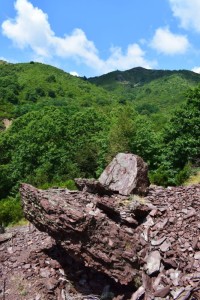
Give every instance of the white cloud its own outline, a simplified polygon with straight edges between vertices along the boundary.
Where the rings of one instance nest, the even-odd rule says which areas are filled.
[[[127,69],[131,66],[129,65],[138,66],[142,66],[146,68],[151,68],[151,64],[145,60],[144,55],[145,57],[145,52],[142,50],[138,44],[133,44],[129,45],[127,50],[125,54],[123,54],[121,48],[119,47],[114,47],[110,49],[111,51],[111,55],[105,63],[106,63],[107,67],[111,69],[115,69],[117,68],[121,70],[123,69]]]
[[[187,29],[191,28],[197,30],[195,31],[200,32],[200,20],[199,16],[200,8],[200,1],[198,0],[169,0],[174,16],[180,19],[180,24],[183,28]]]
[[[77,76],[78,78],[79,74],[75,71],[71,71],[70,74],[74,76]]]
[[[194,72],[200,74],[200,67],[195,67],[191,70]]]
[[[8,62],[8,60],[4,57],[0,56],[0,61],[3,61]]]
[[[48,20],[48,16],[41,10],[32,6],[33,5],[26,0],[18,0],[15,4],[15,8],[17,12],[17,17],[13,20],[8,20],[4,21],[2,25],[3,33],[5,35],[9,38],[14,42],[16,46],[22,49],[26,47],[30,46],[37,55],[45,56],[49,56],[49,48],[51,44],[54,34],[49,25]]]
[[[8,63],[16,63],[19,62],[13,59],[6,58],[2,56],[0,57],[0,61],[4,61]]]
[[[14,45],[22,49],[29,47],[35,56],[40,57],[40,60],[44,59],[63,58],[72,58],[78,63],[82,63],[92,68],[98,73],[102,73],[111,71],[115,69],[119,69],[123,70],[137,66],[142,66],[148,68],[150,68],[155,65],[155,61],[147,61],[145,58],[145,54],[138,44],[133,44],[129,45],[126,52],[122,54],[122,49],[118,47],[114,47],[111,49],[111,53],[107,60],[101,59],[98,51],[93,41],[89,41],[83,30],[76,28],[70,35],[66,35],[63,37],[57,37],[51,28],[48,19],[48,15],[38,8],[33,6],[28,0],[17,0],[15,3],[15,8],[17,13],[15,19],[3,21],[2,26],[3,34],[13,41]]]
[[[159,52],[168,55],[183,54],[187,51],[189,47],[189,43],[187,37],[183,35],[180,35],[172,33],[168,28],[158,28],[156,31],[154,36],[150,44],[151,47],[155,49]]]

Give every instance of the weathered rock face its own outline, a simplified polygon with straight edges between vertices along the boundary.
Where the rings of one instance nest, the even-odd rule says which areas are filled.
[[[101,175],[99,181],[102,185],[110,189],[111,191],[118,192],[123,195],[129,195],[133,193],[138,194],[146,194],[149,185],[148,172],[148,168],[146,163],[142,159],[142,158],[136,155],[128,153],[119,153],[112,161],[107,167]]]
[[[150,188],[147,197],[143,198],[133,195],[128,197],[116,194],[108,196],[91,193],[87,191],[75,192],[62,189],[42,191],[24,183],[20,189],[26,218],[34,224],[39,230],[47,232],[51,236],[72,256],[83,261],[85,265],[104,273],[122,284],[136,284],[141,287],[132,295],[132,300],[137,299],[145,295],[145,299],[190,299],[192,294],[194,299],[199,299],[200,283],[200,237],[199,233],[200,227],[200,185],[165,189],[161,188]]]
[[[46,232],[60,243],[71,256],[78,258],[84,261],[85,265],[105,273],[121,283],[126,284],[139,277],[139,263],[136,253],[142,249],[142,245],[138,244],[139,235],[134,230],[151,210],[148,204],[142,204],[137,201],[132,202],[130,207],[126,197],[101,197],[97,195],[86,192],[71,192],[67,190],[51,190],[45,191],[39,190],[27,184],[23,184],[20,189],[26,218],[30,221],[40,230]]]
[[[78,189],[78,190],[88,192],[94,194],[105,195],[109,196],[114,194],[114,192],[107,187],[101,184],[98,180],[92,179],[87,179],[78,178],[74,179],[76,185]]]

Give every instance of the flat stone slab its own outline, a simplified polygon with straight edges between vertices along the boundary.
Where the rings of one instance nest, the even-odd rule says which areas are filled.
[[[3,233],[5,234],[1,234],[0,237],[0,244],[7,241],[7,240],[11,239],[13,235],[11,234],[13,233]]]

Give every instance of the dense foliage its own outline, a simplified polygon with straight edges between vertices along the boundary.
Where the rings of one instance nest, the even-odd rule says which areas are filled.
[[[35,63],[30,64],[0,65],[0,118],[13,117],[13,125],[6,130],[2,130],[0,134],[0,199],[5,199],[0,201],[0,222],[6,223],[18,220],[21,216],[19,198],[16,198],[20,182],[28,182],[38,187],[47,188],[51,186],[66,186],[74,188],[72,179],[76,177],[98,177],[109,161],[119,152],[131,152],[139,155],[149,164],[151,182],[165,186],[180,184],[189,176],[192,166],[199,167],[200,155],[200,87],[190,89],[185,95],[186,102],[170,115],[168,117],[166,123],[152,102],[136,106],[130,101],[125,101],[121,98],[93,85],[83,79],[73,77],[55,68]],[[147,83],[152,83],[149,76]],[[161,80],[164,76],[159,79],[156,76],[155,80]],[[27,85],[29,79],[31,84]],[[159,122],[164,124],[158,126]],[[145,110],[150,112],[145,114]]]
[[[62,181],[79,176],[94,176],[97,167],[98,149],[98,138],[101,137],[105,122],[103,116],[92,108],[88,108],[81,112],[70,114],[66,108],[47,107],[38,111],[30,112],[17,119],[9,129],[2,133],[0,141],[0,150],[1,154],[0,163],[1,172],[0,179],[0,191],[1,195],[6,196],[13,188],[18,187],[18,183],[22,181],[30,182],[35,185],[40,185],[49,182],[57,182]]]
[[[38,107],[51,105],[62,106],[69,106],[74,109],[91,106],[100,106],[102,107],[108,105],[115,100],[115,96],[109,93],[104,89],[91,84],[87,81],[71,75],[57,68],[45,64],[30,62],[32,63],[8,64],[0,64],[0,120],[3,118],[15,118],[27,112],[35,109],[35,105]]]
[[[166,125],[164,129],[162,134],[161,147],[161,154],[159,159],[160,163],[157,169],[154,173],[153,177],[156,183],[167,185],[169,184],[174,185],[181,184],[189,175],[191,166],[199,166],[200,162],[200,92],[200,87],[193,89],[189,90],[187,94],[187,102],[180,109],[176,110],[174,114]]]
[[[167,120],[172,110],[182,104],[185,97],[185,92],[188,88],[193,87],[200,83],[200,75],[191,71],[181,70],[177,71],[161,70],[150,70],[139,67],[138,68],[134,68],[127,71],[116,71],[97,77],[89,78],[89,81],[99,87],[103,87],[117,96],[120,100],[120,102],[129,101],[133,104],[136,110],[141,114],[147,115],[152,118],[154,122],[160,126]]]

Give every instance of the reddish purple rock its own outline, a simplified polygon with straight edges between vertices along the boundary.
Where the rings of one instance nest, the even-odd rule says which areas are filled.
[[[136,155],[129,153],[119,153],[106,168],[99,178],[99,182],[104,186],[113,191],[123,195],[136,194],[146,194],[149,184],[148,173],[148,169],[147,165],[142,158]]]
[[[119,283],[129,285],[137,285],[137,292],[133,294],[132,299],[136,299],[144,294],[145,299],[154,299],[154,297],[167,297],[172,300],[181,294],[182,299],[190,299],[192,294],[193,299],[199,299],[200,288],[199,284],[200,274],[200,240],[199,236],[200,222],[200,184],[187,187],[173,187],[165,189],[160,187],[149,188],[148,196],[141,198],[135,195],[127,196],[116,194],[106,195],[101,186],[97,186],[103,192],[95,193],[83,188],[83,191],[72,191],[61,189],[43,191],[23,183],[20,190],[21,193],[25,216],[39,229],[46,232],[57,241],[68,254],[95,270],[103,272]],[[88,185],[92,188],[91,181]]]

